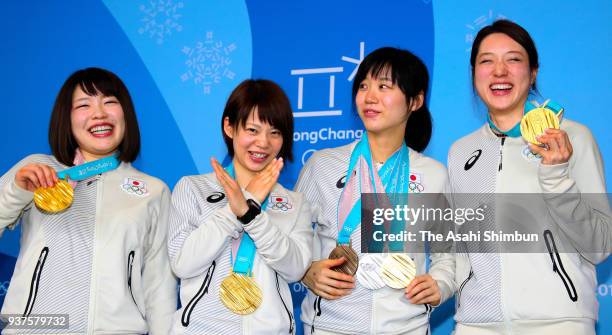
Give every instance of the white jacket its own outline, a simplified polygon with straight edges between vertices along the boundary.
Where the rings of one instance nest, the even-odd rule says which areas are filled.
[[[302,304],[301,320],[315,332],[318,328],[324,331],[349,334],[399,334],[419,330],[427,331],[431,306],[427,305],[413,305],[404,295],[404,290],[397,290],[386,287],[376,290],[365,289],[357,280],[356,285],[351,294],[336,300],[327,300],[317,296],[310,289]],[[336,247],[338,233],[337,208],[341,192],[343,188],[351,154],[357,142],[345,146],[317,151],[307,162],[302,170],[296,186],[297,191],[303,192],[312,205],[312,221],[316,223],[315,245],[313,247],[315,260],[326,259],[332,249]],[[447,172],[442,164],[409,148],[410,169],[412,188],[427,193],[444,193],[447,189]],[[441,303],[448,299],[454,292],[453,284],[454,262],[452,255],[446,254],[432,254],[430,273],[437,282],[441,292]],[[361,257],[361,225],[350,234],[354,251]],[[414,254],[418,274],[426,273],[425,254]]]
[[[182,308],[174,314],[173,334],[295,334],[295,322],[293,316],[293,306],[288,282],[300,281],[311,261],[311,248],[313,234],[309,217],[310,207],[301,194],[286,190],[280,184],[276,184],[270,194],[267,208],[247,225],[243,225],[231,211],[222,187],[218,183],[214,174],[183,177],[177,184],[173,192],[168,245],[172,268],[181,281],[180,297]],[[233,313],[224,306],[219,297],[220,284],[232,271],[230,260],[232,240],[238,238],[241,231],[246,231],[254,241],[256,249],[253,265],[253,278],[262,291],[262,303],[254,313],[242,316]],[[246,198],[253,197],[245,191]]]
[[[540,193],[534,196],[529,210],[537,222],[551,227],[540,232],[540,242],[545,244],[545,239],[556,244],[557,250],[549,249],[549,253],[489,253],[457,254],[455,281],[458,285],[456,321],[462,324],[488,326],[498,329],[500,325],[512,334],[513,327],[524,327],[526,323],[536,327],[544,325],[551,320],[565,321],[570,320],[583,325],[592,325],[597,318],[596,280],[595,265],[606,258],[612,248],[612,229],[601,158],[598,148],[589,130],[580,124],[564,119],[560,127],[568,133],[574,152],[567,164],[544,165],[528,150],[526,142],[521,138],[502,138],[495,135],[487,124],[471,134],[457,141],[450,149],[448,163],[451,188],[454,193],[490,194],[495,193]],[[603,193],[597,199],[581,197],[581,193]],[[495,203],[496,211],[502,212],[508,208],[508,203]]]
[[[79,181],[74,190],[74,201],[70,208],[58,214],[45,214],[32,204],[33,193],[19,188],[14,181],[15,173],[26,164],[34,162],[46,164],[59,171],[67,168],[50,155],[31,155],[20,162],[0,179],[0,232],[10,225],[22,222],[21,248],[2,310],[3,314],[33,315],[40,314],[69,314],[69,329],[51,330],[47,333],[116,334],[168,334],[170,327],[172,314],[176,309],[176,282],[171,272],[165,246],[170,198],[169,190],[163,182],[140,172],[127,163],[121,163],[117,169]],[[25,330],[4,330],[3,334],[23,333]]]

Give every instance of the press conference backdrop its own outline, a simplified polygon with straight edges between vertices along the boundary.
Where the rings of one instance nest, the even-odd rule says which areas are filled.
[[[294,162],[285,167],[280,182],[292,188],[303,164],[315,150],[345,144],[360,138],[363,132],[351,104],[350,90],[358,65],[365,55],[378,47],[392,46],[410,49],[425,62],[432,78],[429,102],[434,122],[434,133],[427,154],[445,163],[451,142],[481,126],[486,110],[475,97],[470,84],[469,56],[471,43],[479,29],[499,18],[509,18],[526,27],[536,41],[541,57],[538,84],[543,97],[552,98],[566,108],[565,116],[587,125],[593,132],[606,163],[612,159],[609,104],[612,72],[609,36],[612,20],[612,3],[604,1],[507,1],[475,0],[453,1],[324,1],[164,0],[48,1],[4,1],[0,23],[4,35],[0,62],[2,69],[1,92],[3,127],[0,137],[1,155],[0,172],[4,173],[14,164],[29,153],[49,153],[47,138],[49,116],[55,96],[66,77],[77,69],[94,66],[110,69],[124,80],[134,99],[142,133],[142,152],[135,165],[147,173],[163,178],[171,188],[181,176],[211,172],[209,157],[227,158],[220,131],[220,118],[225,101],[233,88],[245,78],[267,78],[278,82],[289,95],[295,115]],[[598,266],[600,313],[599,334],[612,334],[612,260]],[[19,249],[19,231],[4,232],[0,240],[0,303],[4,299]],[[447,334],[452,330],[454,305],[451,301],[433,313],[433,334]],[[292,284],[296,316],[305,290],[300,284]],[[606,177],[610,180],[612,170],[607,166]]]

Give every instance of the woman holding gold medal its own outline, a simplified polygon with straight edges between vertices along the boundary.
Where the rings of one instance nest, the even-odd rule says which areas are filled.
[[[309,215],[310,207],[301,194],[289,191],[277,182],[285,159],[292,159],[293,116],[288,98],[279,86],[269,80],[245,80],[231,93],[222,115],[222,132],[232,162],[224,168],[212,158],[213,174],[183,177],[175,187],[172,197],[173,208],[170,216],[169,253],[173,270],[181,280],[181,309],[175,313],[173,334],[291,334],[296,332],[288,283],[300,280],[311,261],[312,229]]]
[[[134,108],[127,88],[115,74],[98,68],[88,68],[76,72],[67,79],[56,98],[49,127],[49,141],[53,155],[30,155],[0,178],[0,231],[17,223],[22,222],[21,246],[16,266],[2,310],[3,315],[12,314],[28,317],[44,315],[68,315],[67,327],[48,329],[44,333],[135,333],[168,334],[176,304],[176,281],[171,272],[165,247],[170,199],[170,192],[164,183],[135,169],[130,163],[136,159],[140,148],[140,136]],[[23,329],[14,330],[4,329],[3,334],[23,333]]]
[[[313,261],[302,281],[310,289],[302,305],[302,318],[305,334],[428,334],[431,307],[440,304],[452,295],[454,261],[451,255],[433,254],[430,272],[426,274],[425,253],[403,254],[404,243],[391,243],[388,247],[391,254],[361,254],[361,230],[369,228],[361,226],[361,193],[384,193],[389,194],[426,192],[444,193],[447,183],[446,170],[442,164],[421,154],[429,142],[432,127],[430,114],[425,102],[428,86],[428,72],[421,60],[408,51],[392,48],[381,48],[367,55],[360,65],[353,84],[353,100],[367,132],[360,141],[337,148],[321,150],[313,154],[304,167],[295,189],[303,192],[312,205],[312,220],[316,225]]]
[[[537,253],[506,253],[492,252],[458,253],[456,260],[457,305],[455,334],[595,334],[594,324],[597,319],[597,309],[595,264],[604,260],[609,253],[611,228],[601,156],[592,135],[586,127],[563,117],[563,109],[553,101],[528,101],[529,94],[534,91],[539,64],[537,50],[528,32],[514,22],[501,19],[482,29],[474,40],[471,53],[472,79],[475,90],[488,109],[488,122],[478,130],[456,142],[450,150],[448,164],[451,188],[457,198],[463,193],[485,195],[495,193],[535,193],[540,195],[520,195],[529,200],[530,210],[520,214],[514,206],[514,216],[533,214],[534,221],[523,223],[539,230],[541,251]],[[495,203],[496,212],[502,212],[508,203]],[[588,193],[602,193],[602,198],[587,197]]]

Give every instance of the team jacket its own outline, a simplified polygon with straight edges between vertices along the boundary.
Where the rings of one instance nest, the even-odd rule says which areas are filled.
[[[170,330],[172,314],[176,309],[176,281],[171,271],[165,246],[170,198],[170,193],[164,182],[140,172],[127,163],[121,163],[117,169],[79,181],[74,190],[74,202],[68,209],[58,214],[45,214],[33,205],[33,193],[19,188],[14,181],[15,174],[24,165],[34,162],[46,164],[60,172],[67,168],[50,155],[32,155],[21,161],[0,179],[0,234],[7,226],[22,222],[21,246],[14,272],[1,314],[35,315],[40,314],[69,314],[69,328],[35,332],[39,333],[120,334],[167,334]],[[14,331],[4,330],[3,335],[36,331],[19,329]]]
[[[247,225],[243,225],[231,211],[222,187],[218,183],[214,174],[183,177],[173,191],[168,245],[172,268],[181,281],[180,297],[182,308],[174,314],[173,334],[295,334],[295,322],[292,310],[293,306],[288,283],[300,280],[311,262],[311,247],[313,235],[309,215],[310,207],[301,194],[288,191],[279,184],[275,185],[269,196],[267,208],[262,208],[263,212]],[[256,248],[253,266],[253,278],[262,291],[262,302],[258,309],[251,314],[240,316],[226,309],[219,297],[220,284],[232,272],[231,255],[231,243],[243,231],[247,232],[254,241]],[[245,191],[247,199],[253,197]]]
[[[460,323],[499,326],[511,332],[514,325],[529,323],[536,326],[555,320],[569,320],[592,325],[597,318],[596,280],[595,265],[607,258],[608,252],[594,254],[594,250],[611,251],[612,235],[602,162],[598,148],[589,130],[580,124],[564,119],[560,127],[568,133],[574,152],[567,164],[544,165],[529,150],[523,138],[497,137],[486,124],[478,130],[454,143],[449,153],[448,164],[452,192],[481,194],[500,193],[538,193],[537,204],[531,206],[533,217],[550,228],[540,232],[539,242],[557,246],[548,248],[548,253],[485,253],[457,254],[456,281],[458,285],[456,321]],[[601,198],[589,202],[581,197],[581,193],[604,193]],[[508,203],[496,203],[497,210],[504,210]],[[575,252],[558,253],[558,249]]]
[[[351,294],[336,300],[327,300],[317,296],[310,289],[302,304],[301,320],[315,333],[317,328],[326,331],[350,334],[401,334],[420,329],[427,329],[431,307],[427,305],[413,305],[404,296],[404,290],[398,290],[385,287],[374,291],[365,288],[356,281],[356,285]],[[296,186],[296,190],[304,193],[312,206],[312,220],[316,225],[315,242],[313,247],[315,260],[326,259],[337,243],[338,229],[337,217],[338,203],[345,181],[351,153],[356,144],[356,142],[344,146],[315,152],[303,168]],[[447,187],[447,177],[446,170],[442,164],[409,148],[411,188],[421,192],[444,193]],[[440,289],[443,302],[454,293],[453,280],[454,261],[452,256],[447,254],[433,254],[431,267],[429,272],[437,282]],[[351,234],[353,248],[361,257],[361,226]],[[414,255],[418,274],[425,273],[425,258],[423,253]]]

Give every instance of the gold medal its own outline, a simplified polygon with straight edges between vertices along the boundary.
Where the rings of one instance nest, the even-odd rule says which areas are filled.
[[[382,265],[381,276],[386,285],[392,288],[398,289],[402,289],[408,286],[408,285],[414,278],[416,274],[416,266],[413,260],[407,254],[392,254],[387,256]]]
[[[544,134],[544,130],[548,128],[553,129],[559,129],[559,118],[553,111],[547,108],[539,107],[528,111],[523,117],[521,121],[520,128],[522,137],[527,141],[536,145],[541,145],[541,143],[536,140],[536,136]]]
[[[331,268],[332,270],[353,276],[354,276],[358,268],[359,258],[355,251],[352,249],[351,244],[347,245],[338,245],[333,249],[329,255],[328,259],[338,259],[342,257],[345,257],[345,262],[340,265],[336,267]]]
[[[51,213],[58,213],[68,208],[72,204],[74,192],[72,187],[66,180],[61,180],[52,187],[36,189],[34,193],[34,201],[36,205],[40,210]]]
[[[237,314],[242,315],[250,314],[258,308],[262,301],[262,291],[251,277],[241,274],[233,272],[230,276],[226,277],[222,282],[220,288],[220,298],[223,304],[231,311]]]

